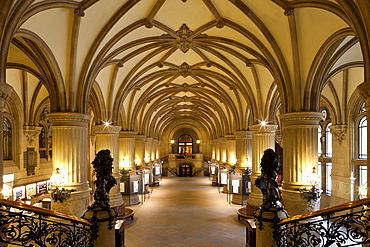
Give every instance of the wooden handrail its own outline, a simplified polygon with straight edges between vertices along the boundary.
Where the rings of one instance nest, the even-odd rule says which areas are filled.
[[[2,205],[32,212],[43,215],[45,215],[60,218],[66,220],[77,222],[91,226],[95,225],[91,222],[87,220],[80,218],[79,217],[65,214],[51,210],[38,207],[29,205],[24,203],[2,199],[0,199],[0,205]]]
[[[278,225],[281,225],[291,223],[302,220],[315,217],[326,215],[354,208],[365,205],[370,205],[370,198],[364,198],[366,199],[355,200],[357,201],[352,201],[347,203],[341,204],[331,207],[326,208],[319,210],[299,215],[294,216],[280,221],[279,223],[278,221]]]

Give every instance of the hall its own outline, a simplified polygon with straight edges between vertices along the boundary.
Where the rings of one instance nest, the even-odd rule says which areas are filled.
[[[109,150],[112,158],[113,174],[118,184],[109,191],[109,203],[112,208],[122,208],[141,203],[140,196],[161,186],[161,178],[207,178],[231,197],[231,202],[245,208],[246,217],[252,217],[263,201],[263,195],[254,183],[261,175],[261,159],[266,149],[272,149],[279,155],[280,168],[277,175],[281,203],[290,217],[368,198],[370,173],[368,166],[369,139],[366,105],[370,105],[370,2],[362,0],[95,0],[1,0],[0,6],[0,117],[3,121],[3,131],[0,135],[0,182],[1,198],[13,201],[19,198],[31,205],[37,205],[68,215],[80,217],[93,202],[96,176],[92,163],[100,150]],[[51,196],[56,187],[68,190],[67,199],[53,200]]]

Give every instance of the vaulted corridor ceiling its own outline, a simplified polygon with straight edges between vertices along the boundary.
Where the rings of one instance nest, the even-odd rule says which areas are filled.
[[[318,111],[322,93],[327,92],[324,99],[339,103],[332,108],[344,106],[358,84],[364,81],[363,57],[359,40],[365,37],[357,37],[356,32],[363,31],[356,21],[360,16],[360,8],[370,4],[360,1],[352,6],[345,1],[229,0],[84,0],[28,1],[13,1],[8,19],[9,28],[13,28],[15,34],[9,49],[6,80],[17,92],[26,107],[25,122],[32,122],[44,104],[50,100],[50,111],[72,111],[92,114],[96,123],[108,121],[115,125],[121,125],[124,130],[133,130],[159,139],[165,129],[173,123],[186,123],[199,126],[210,139],[233,133],[264,120],[277,124],[277,114],[296,111]],[[351,82],[347,87],[348,95],[335,88],[344,81]],[[364,41],[362,50],[369,49]]]

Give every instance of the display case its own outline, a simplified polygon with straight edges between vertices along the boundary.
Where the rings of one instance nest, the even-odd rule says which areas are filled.
[[[140,194],[143,192],[142,177],[141,175],[132,175],[128,176],[121,176],[120,189],[121,194],[124,195],[133,195]]]

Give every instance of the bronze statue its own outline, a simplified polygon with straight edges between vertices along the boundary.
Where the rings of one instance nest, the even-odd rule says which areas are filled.
[[[262,209],[277,208],[282,208],[282,205],[280,201],[281,198],[280,193],[276,179],[278,170],[279,170],[280,166],[279,156],[271,149],[264,150],[264,154],[261,160],[261,175],[255,180],[255,184],[261,191],[263,195],[263,201],[261,207]]]
[[[94,193],[94,199],[95,201],[91,208],[101,207],[103,209],[110,209],[109,200],[109,193],[111,188],[117,184],[116,180],[112,174],[113,163],[113,159],[110,154],[110,150],[106,150],[102,150],[97,153],[95,158],[92,163],[95,170],[96,176],[96,181],[93,182],[96,186],[96,189]]]

